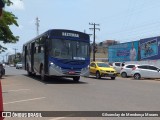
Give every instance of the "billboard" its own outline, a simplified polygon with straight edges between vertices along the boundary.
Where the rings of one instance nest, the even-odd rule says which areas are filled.
[[[117,62],[132,61],[137,61],[138,59],[138,51],[139,41],[132,41],[134,42],[121,43],[116,45],[110,46],[108,48],[108,56],[109,62]]]
[[[151,60],[160,59],[160,45],[159,47],[160,41],[160,37],[153,37],[151,38],[141,39],[139,43],[140,47],[140,54],[141,60]]]

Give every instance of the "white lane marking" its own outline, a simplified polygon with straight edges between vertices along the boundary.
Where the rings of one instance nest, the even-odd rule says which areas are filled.
[[[43,99],[47,97],[40,97],[38,98],[28,99],[16,101],[11,102],[3,103],[4,105],[11,104],[15,103],[24,102],[30,101]]]
[[[17,89],[19,90],[14,90],[2,91],[5,92],[13,92],[24,91],[31,90],[29,89]]]

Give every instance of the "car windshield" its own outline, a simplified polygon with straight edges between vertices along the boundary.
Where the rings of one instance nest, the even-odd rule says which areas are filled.
[[[22,62],[18,62],[17,64],[22,64]]]
[[[110,67],[108,64],[104,63],[97,63],[98,67]]]

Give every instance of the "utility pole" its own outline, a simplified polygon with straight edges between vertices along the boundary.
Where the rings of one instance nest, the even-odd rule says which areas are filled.
[[[37,37],[39,34],[39,23],[40,21],[38,17],[37,16],[36,21],[35,26],[36,24]]]
[[[93,61],[95,61],[95,30],[99,30],[100,32],[100,28],[96,28],[96,26],[99,26],[99,24],[91,23],[89,23],[89,25],[93,25],[93,28],[88,28],[91,30],[93,30]]]
[[[16,50],[17,50],[19,49],[13,48],[15,51],[15,60],[16,58]]]

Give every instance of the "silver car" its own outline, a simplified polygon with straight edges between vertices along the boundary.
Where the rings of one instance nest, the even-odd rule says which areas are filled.
[[[121,69],[125,64],[126,63],[120,62],[115,62],[112,64],[113,68],[118,72],[116,73],[120,73]]]
[[[131,73],[134,78],[134,79],[149,78],[160,78],[160,69],[152,65],[139,65],[135,67],[134,67]]]
[[[133,68],[139,66],[136,64],[127,64],[125,65],[121,68],[121,69],[120,73],[121,77],[125,78],[131,76],[133,75],[131,75],[132,69]]]

